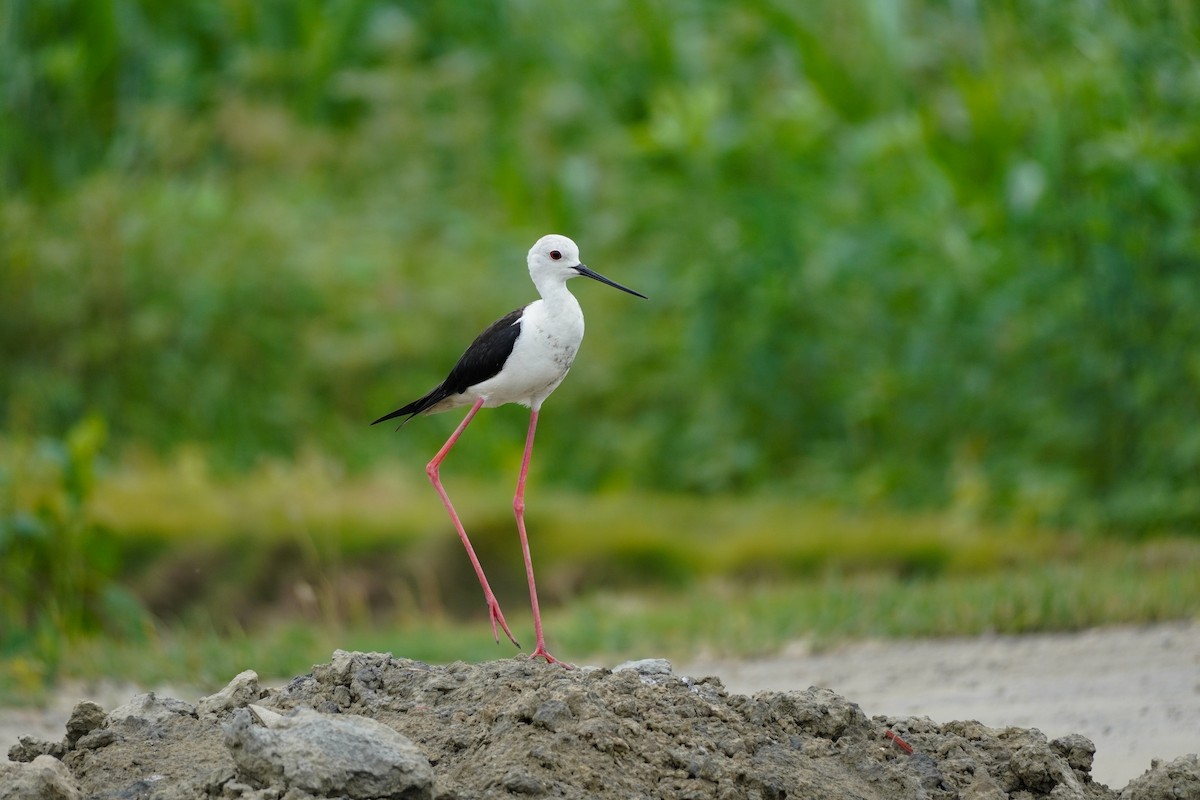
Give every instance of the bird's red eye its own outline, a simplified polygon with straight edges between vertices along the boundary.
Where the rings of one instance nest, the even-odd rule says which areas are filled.
[[[562,255],[560,251],[556,250],[552,250],[549,254],[550,258],[556,261],[561,259]]]

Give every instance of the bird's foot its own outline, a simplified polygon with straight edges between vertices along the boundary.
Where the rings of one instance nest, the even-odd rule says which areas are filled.
[[[491,624],[495,641],[499,645],[499,629],[503,630],[511,642],[520,650],[521,644],[515,639],[506,622],[500,609],[499,605],[494,596],[487,597]]]
[[[566,669],[574,669],[573,665],[569,663],[553,657],[546,649],[544,643],[540,643],[530,657],[531,661],[539,657],[544,658],[548,664],[557,664]]]

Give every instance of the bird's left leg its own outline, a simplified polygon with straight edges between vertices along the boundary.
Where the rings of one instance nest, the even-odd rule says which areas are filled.
[[[538,417],[538,410],[534,409],[531,413],[531,417],[526,440],[524,454],[513,504],[526,570],[536,637],[536,646],[530,658],[543,657],[549,663],[558,663],[570,669],[570,665],[551,656],[546,649],[537,595],[534,575],[524,518],[525,504],[524,495]]]
[[[495,639],[498,643],[497,624],[504,632],[517,648],[521,646],[513,636],[506,622],[460,519],[439,477],[440,465],[463,432],[484,404],[486,398],[480,397],[475,402],[462,421],[439,451],[426,467],[427,474],[443,503],[464,546],[484,592]]]

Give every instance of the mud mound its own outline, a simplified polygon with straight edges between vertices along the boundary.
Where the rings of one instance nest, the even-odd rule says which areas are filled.
[[[1090,778],[1093,745],[1077,734],[1050,741],[1035,729],[991,729],[974,722],[936,723],[926,718],[868,718],[857,705],[825,689],[731,696],[716,678],[692,679],[675,675],[666,661],[650,660],[617,668],[565,670],[521,657],[476,665],[433,666],[384,654],[337,652],[331,661],[279,689],[262,690],[253,672],[241,673],[225,690],[194,705],[144,694],[107,714],[92,702],[77,705],[61,743],[23,739],[0,767],[0,797],[225,798],[302,800],[312,797],[464,799],[514,796],[584,798],[757,798],[904,798],[1145,800],[1200,797],[1200,765],[1193,756],[1156,766],[1119,794]]]

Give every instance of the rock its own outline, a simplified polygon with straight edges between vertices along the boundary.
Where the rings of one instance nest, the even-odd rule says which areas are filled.
[[[395,662],[390,653],[370,652],[349,652],[337,648],[328,664],[314,666],[314,676],[319,680],[339,683],[345,685],[351,685],[356,678],[371,683],[375,674]]]
[[[1054,752],[1066,759],[1069,766],[1074,770],[1081,773],[1091,773],[1095,751],[1095,745],[1091,740],[1080,734],[1069,734],[1051,741],[1051,747]]]
[[[1166,763],[1156,758],[1147,772],[1130,782],[1120,794],[1119,800],[1192,800],[1200,797],[1200,755],[1188,754]]]
[[[779,726],[781,730],[796,734],[802,733],[826,739],[836,740],[850,733],[865,734],[869,727],[866,717],[858,705],[847,700],[829,689],[817,687],[810,687],[802,692],[764,692],[753,696],[756,702],[749,712],[749,716],[759,724]]]
[[[512,794],[521,794],[535,796],[545,794],[546,790],[540,781],[535,777],[514,768],[506,774],[503,780],[504,789]]]
[[[96,750],[108,746],[117,740],[117,735],[112,729],[102,728],[88,733],[77,741],[75,747],[76,750]]]
[[[221,716],[229,711],[246,706],[259,700],[263,694],[256,671],[247,670],[240,673],[217,693],[201,698],[197,703],[196,709],[199,715]]]
[[[0,762],[0,800],[77,800],[82,797],[79,786],[70,772],[62,762],[49,755],[39,755],[28,763]]]
[[[111,727],[123,724],[131,724],[137,726],[160,724],[176,716],[188,716],[193,718],[197,716],[195,707],[183,701],[168,697],[159,697],[153,692],[136,695],[128,702],[109,712],[106,718],[106,724]]]
[[[82,701],[75,706],[66,724],[66,737],[57,743],[28,737],[21,737],[17,745],[10,748],[8,756],[11,761],[30,762],[43,755],[50,756],[57,760],[61,760],[71,751],[80,747],[91,749],[104,746],[113,740],[114,734],[103,727],[106,720],[106,715],[102,707],[91,701]]]
[[[256,787],[278,787],[285,791],[295,790],[321,796],[344,796],[357,799],[392,798],[399,800],[427,800],[433,797],[433,771],[429,762],[411,741],[382,723],[355,715],[326,715],[300,707],[269,729],[255,726],[248,710],[238,709],[225,729],[225,742],[237,765],[241,779]]]
[[[284,715],[259,705],[255,704],[250,704],[246,707],[249,709],[255,720],[267,728],[275,728],[285,719]]]
[[[1019,787],[1040,793],[1049,794],[1053,792],[1056,798],[1065,798],[1083,797],[1083,791],[1078,779],[1071,771],[1066,760],[1054,753],[1051,747],[1043,743],[1033,743],[1021,747],[1014,752],[1009,766],[1019,783]]]
[[[17,762],[31,762],[39,756],[44,755],[60,758],[67,752],[65,745],[61,742],[52,742],[29,736],[20,736],[17,745],[13,745],[8,752],[9,760]]]
[[[557,699],[551,699],[541,704],[533,714],[531,718],[532,723],[553,732],[557,730],[574,717],[567,702]]]
[[[628,670],[632,670],[643,676],[653,675],[670,675],[674,672],[670,661],[660,658],[648,658],[646,659],[634,660],[623,662],[612,669],[613,673]]]
[[[105,721],[106,715],[102,707],[91,701],[83,701],[75,705],[66,726],[66,738],[69,747],[73,747],[81,738],[95,730],[102,727]]]

